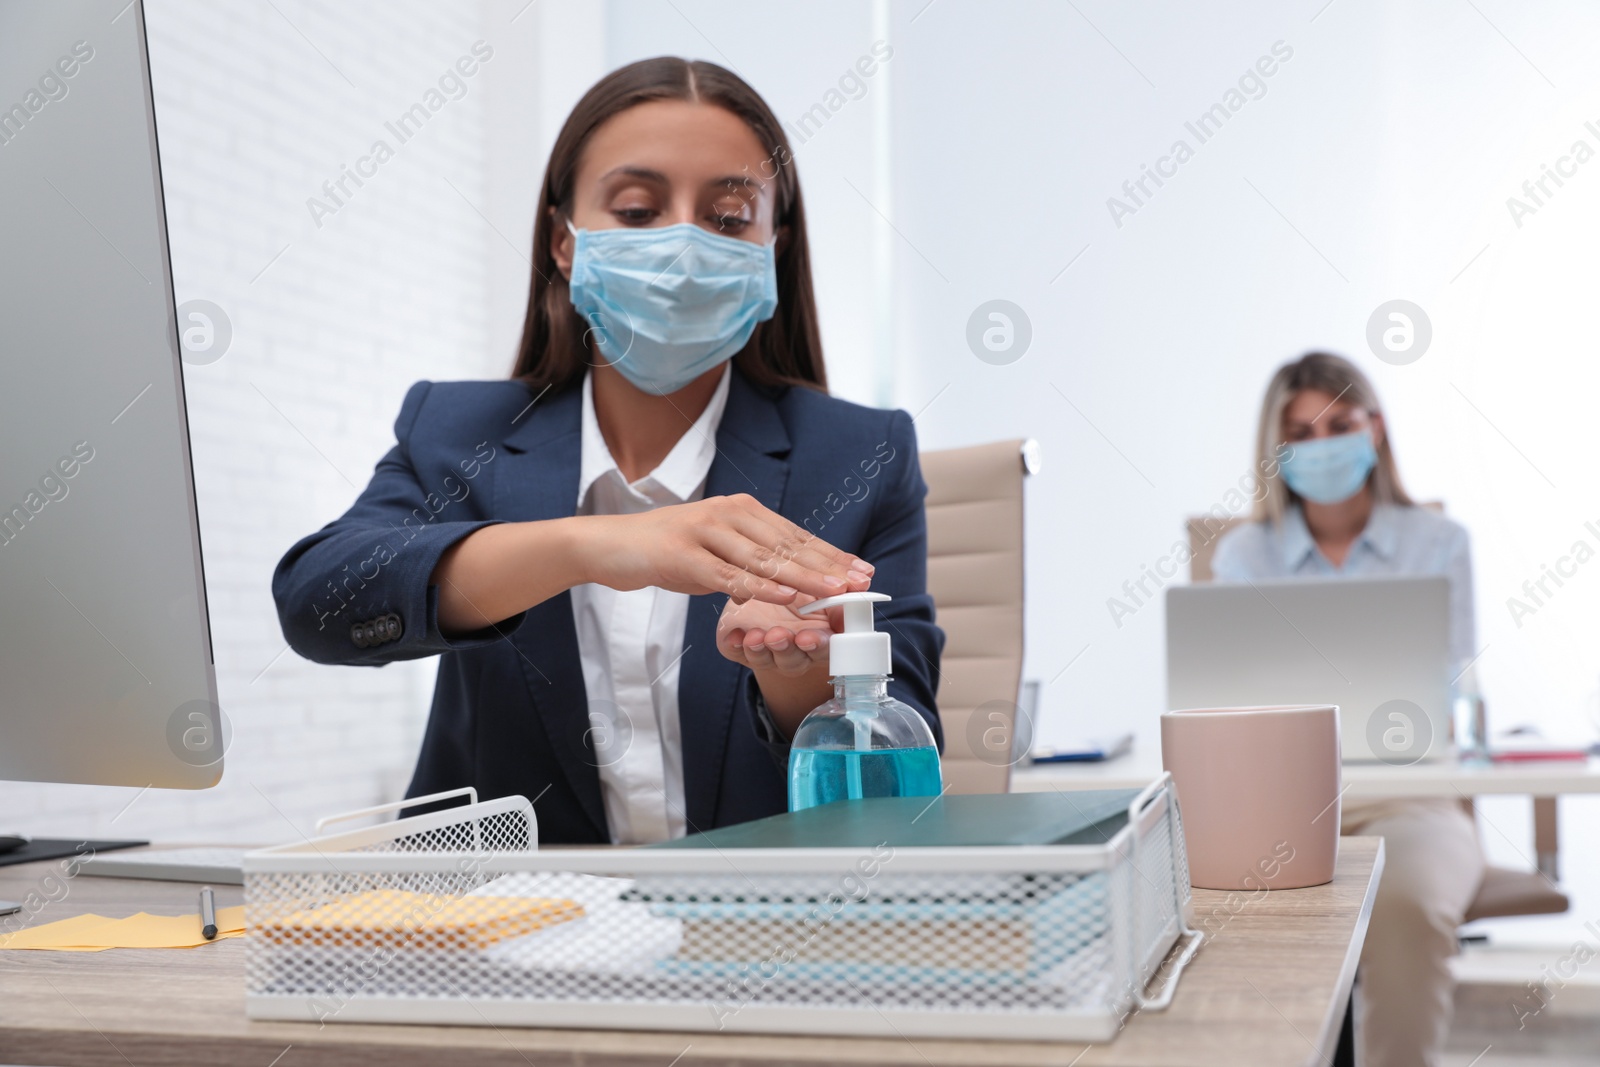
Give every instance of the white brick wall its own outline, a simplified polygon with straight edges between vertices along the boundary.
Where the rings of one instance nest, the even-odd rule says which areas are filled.
[[[165,840],[288,841],[322,815],[397,797],[410,775],[431,695],[434,661],[367,669],[316,666],[285,650],[270,594],[271,569],[291,542],[335,517],[348,505],[392,440],[391,425],[407,386],[416,380],[503,376],[511,360],[506,302],[491,315],[490,285],[526,290],[526,265],[506,244],[524,245],[535,187],[524,173],[535,161],[521,159],[502,199],[527,209],[502,211],[486,201],[496,151],[485,120],[495,68],[524,62],[535,18],[511,19],[523,5],[390,0],[330,5],[294,0],[206,3],[201,0],[147,0],[147,20],[177,298],[215,301],[233,320],[233,344],[219,362],[185,369],[220,701],[235,730],[221,786],[202,792],[0,783],[0,821],[36,835],[144,836]],[[496,49],[493,58],[403,146],[386,128],[481,38]],[[318,229],[305,203],[382,137],[397,153]],[[501,124],[538,113],[532,99],[497,102]]]

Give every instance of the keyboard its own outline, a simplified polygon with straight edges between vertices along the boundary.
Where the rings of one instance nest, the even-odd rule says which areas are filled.
[[[232,885],[243,885],[242,858],[247,849],[214,847],[175,847],[131,850],[96,855],[80,863],[79,873],[86,875]]]

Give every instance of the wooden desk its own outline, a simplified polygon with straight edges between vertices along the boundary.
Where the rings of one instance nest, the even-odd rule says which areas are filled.
[[[832,1038],[678,1033],[257,1022],[244,1017],[242,938],[190,950],[115,950],[98,953],[0,951],[0,1062],[78,1067],[126,1067],[130,1064],[212,1067],[217,1064],[292,1067],[323,1065],[558,1067],[822,1064],[939,1067],[959,1064],[1121,1067],[1326,1064],[1336,1045],[1382,864],[1382,841],[1376,838],[1343,838],[1335,880],[1326,886],[1259,896],[1195,890],[1195,919],[1213,933],[1182,978],[1169,1011],[1134,1015],[1116,1041],[1106,1045]],[[69,883],[66,898],[37,914],[40,923],[91,911],[117,916],[143,910],[176,914],[195,906],[194,885],[79,876]],[[0,869],[0,897],[23,899],[55,865],[40,863]],[[239,903],[239,888],[220,888],[218,905]]]

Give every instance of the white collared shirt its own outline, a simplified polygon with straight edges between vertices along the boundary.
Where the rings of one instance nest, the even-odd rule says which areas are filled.
[[[652,587],[627,592],[587,583],[570,590],[589,708],[590,736],[598,768],[610,836],[614,844],[647,843],[685,836],[686,828],[678,685],[690,596]],[[729,391],[730,372],[727,367],[705,411],[653,471],[629,485],[618,468],[601,433],[594,410],[591,374],[583,382],[581,460],[577,513],[581,515],[633,514],[701,499],[716,450],[715,439]]]

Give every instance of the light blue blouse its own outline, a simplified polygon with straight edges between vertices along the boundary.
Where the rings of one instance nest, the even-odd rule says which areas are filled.
[[[1299,505],[1290,506],[1281,524],[1254,522],[1235,527],[1220,539],[1211,564],[1215,580],[1238,582],[1265,578],[1358,577],[1444,575],[1450,582],[1451,654],[1457,670],[1463,669],[1477,654],[1469,535],[1463,526],[1426,507],[1378,504],[1342,565],[1334,566],[1314,543]]]

